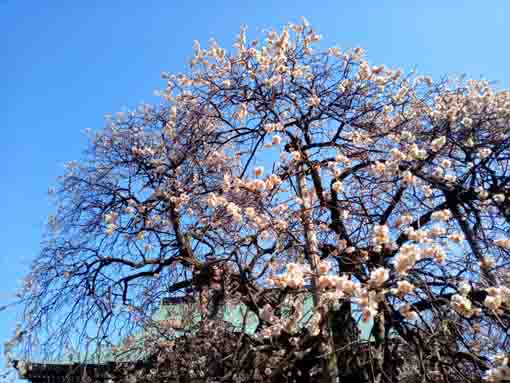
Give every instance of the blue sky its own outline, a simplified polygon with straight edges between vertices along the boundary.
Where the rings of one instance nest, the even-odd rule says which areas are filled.
[[[63,170],[66,161],[79,159],[86,143],[84,130],[101,128],[104,114],[153,100],[153,91],[163,85],[159,73],[182,71],[191,53],[193,40],[198,39],[204,45],[214,36],[222,45],[230,47],[241,24],[248,24],[251,36],[264,28],[279,27],[289,21],[296,22],[304,15],[323,36],[323,45],[337,45],[341,48],[360,46],[365,47],[370,63],[415,68],[421,73],[438,77],[445,74],[466,74],[471,77],[499,81],[499,88],[510,88],[510,51],[507,46],[510,33],[510,1],[364,1],[270,1],[262,0],[250,1],[96,1],[78,2],[70,1],[0,0],[1,83],[0,90],[0,106],[3,117],[0,145],[2,216],[0,235],[0,306],[10,301],[21,277],[27,272],[30,261],[37,254],[46,217],[51,211],[47,190]],[[15,311],[0,312],[0,340],[4,340],[15,325]]]

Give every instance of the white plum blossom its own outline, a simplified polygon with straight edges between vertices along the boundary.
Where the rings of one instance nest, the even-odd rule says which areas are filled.
[[[440,136],[432,141],[431,144],[431,149],[433,152],[437,152],[445,145],[446,141],[446,137],[444,136]]]
[[[510,239],[506,238],[501,238],[494,240],[494,244],[499,247],[505,249],[510,249]]]
[[[382,286],[389,278],[389,270],[385,268],[381,267],[374,269],[370,274],[369,284],[373,287],[378,288]]]
[[[261,166],[259,166],[254,168],[254,175],[257,177],[261,177],[264,172],[264,168]]]

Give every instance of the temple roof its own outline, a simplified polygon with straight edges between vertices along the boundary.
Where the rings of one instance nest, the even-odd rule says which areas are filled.
[[[106,382],[108,373],[119,363],[142,361],[146,355],[134,354],[125,354],[121,362],[112,351],[104,352],[101,357],[102,363],[95,364],[91,363],[59,363],[55,362],[49,363],[25,363],[17,360],[14,367],[18,369],[20,377],[29,380],[33,383],[85,383],[88,376],[94,382]],[[160,307],[152,317],[155,322],[167,320],[180,321],[187,324],[182,330],[175,330],[175,336],[178,337],[189,331],[188,327],[199,323],[201,318],[195,303],[186,297],[169,297],[163,299]],[[230,324],[233,331],[243,332],[249,335],[254,335],[259,322],[256,314],[252,312],[242,303],[236,304],[222,304],[222,313],[217,318]],[[313,302],[311,294],[305,293],[303,301],[303,314],[297,324],[298,328],[305,327],[313,314]],[[359,337],[361,341],[369,341],[373,322],[361,322],[357,324],[360,331]],[[142,345],[146,334],[142,333],[136,336],[138,342]],[[284,310],[281,317],[286,315]]]

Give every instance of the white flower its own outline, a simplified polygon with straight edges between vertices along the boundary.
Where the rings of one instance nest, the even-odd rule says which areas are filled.
[[[397,281],[397,288],[395,288],[391,289],[391,292],[396,295],[400,297],[404,297],[405,295],[410,293],[414,291],[415,287],[414,285],[405,280],[401,281]]]
[[[373,241],[375,245],[382,245],[390,242],[389,231],[389,229],[387,225],[375,225],[373,231]]]
[[[447,221],[450,219],[451,215],[450,211],[448,209],[444,209],[442,210],[436,211],[431,214],[431,218],[432,220]]]
[[[279,145],[281,142],[281,136],[277,135],[274,135],[272,138],[272,144],[277,145]]]
[[[375,316],[378,312],[378,301],[376,293],[372,291],[363,290],[360,294],[360,296],[357,302],[360,306],[362,311],[362,321],[366,322]]]
[[[332,190],[338,193],[338,192],[342,192],[343,188],[343,186],[341,182],[339,181],[335,181],[332,185]]]
[[[471,290],[471,286],[466,282],[462,282],[458,287],[458,292],[463,296],[467,296]]]
[[[110,212],[109,214],[105,214],[104,221],[105,219],[105,223],[109,224],[113,224],[117,220],[118,214],[115,212]]]
[[[112,223],[110,224],[108,224],[105,230],[105,233],[109,236],[110,236],[114,233],[118,226]]]
[[[335,287],[335,281],[336,283],[334,276],[325,275],[321,275],[319,278],[318,283],[318,287],[321,289],[325,289]]]
[[[493,258],[488,256],[484,256],[479,263],[480,267],[483,269],[487,270],[492,268],[495,264],[495,262]]]
[[[435,225],[431,227],[429,232],[429,236],[432,238],[438,237],[443,235],[446,233],[446,229],[443,227],[436,225]]]
[[[443,159],[441,162],[441,166],[444,168],[449,168],[451,165],[451,161],[448,159]]]
[[[438,151],[443,147],[446,142],[446,137],[444,136],[440,136],[432,141],[431,144],[431,149],[433,152],[437,152]]]
[[[454,242],[456,242],[458,243],[464,240],[464,236],[462,234],[458,233],[453,233],[449,235],[448,234],[448,239]]]
[[[386,169],[386,165],[384,163],[377,161],[371,166],[371,168],[372,172],[379,176],[383,175]]]
[[[414,159],[418,160],[422,160],[426,158],[427,154],[426,150],[422,149],[419,148],[416,144],[412,144],[409,148],[409,153]]]
[[[335,157],[335,161],[339,163],[344,164],[346,165],[350,163],[350,162],[349,158],[344,155],[340,153],[337,153]]]
[[[485,298],[484,302],[484,305],[488,308],[493,311],[496,311],[500,306],[502,304],[502,300],[500,295],[496,295],[494,296],[489,295]]]
[[[412,320],[417,319],[417,314],[412,308],[410,304],[406,304],[400,308],[399,311],[407,320]]]
[[[413,268],[415,264],[421,257],[421,253],[419,249],[416,245],[412,244],[404,244],[400,249],[399,253],[395,259],[395,271],[400,274],[404,274],[408,271]]]
[[[263,176],[262,175],[264,171],[264,168],[261,166],[257,167],[255,167],[254,170],[254,175],[257,177]]]
[[[485,159],[485,158],[489,157],[492,152],[493,151],[489,148],[481,148],[479,151],[479,155],[481,159]]]
[[[260,318],[265,321],[271,323],[276,321],[277,319],[275,315],[274,314],[273,308],[268,304],[266,304],[262,309],[259,314]]]
[[[441,178],[444,176],[444,169],[440,167],[435,167],[432,173],[432,174],[434,177]]]
[[[454,310],[458,312],[458,313],[467,317],[471,317],[473,313],[472,306],[472,304],[470,300],[463,296],[458,294],[454,294],[451,299],[451,303]]]
[[[489,194],[483,187],[479,187],[474,190],[477,192],[480,199],[483,200],[487,199],[489,196]]]
[[[337,47],[330,47],[332,48],[328,48],[327,53],[328,51],[328,55],[333,56],[340,57],[340,55],[341,53],[339,48]]]
[[[501,203],[505,201],[505,195],[501,193],[497,194],[496,193],[493,197],[494,201],[498,203]]]
[[[246,208],[245,209],[245,213],[248,218],[253,219],[256,217],[256,213],[254,208],[252,207],[248,207]]]
[[[405,184],[410,185],[415,185],[416,183],[416,176],[415,176],[409,171],[407,170],[403,172],[402,177],[403,180]]]
[[[276,124],[272,123],[266,123],[264,126],[264,130],[269,133],[274,131],[276,128]]]
[[[427,197],[431,197],[433,194],[433,189],[431,187],[427,186],[423,187],[423,192],[426,198]]]
[[[370,275],[369,284],[372,286],[377,288],[382,286],[389,278],[389,270],[383,267],[379,267],[375,269],[370,273]]]
[[[510,249],[510,239],[504,238],[500,238],[502,239],[498,239],[494,240],[494,243],[495,245],[504,249]]]
[[[315,95],[310,96],[307,101],[307,105],[311,107],[315,107],[320,105],[320,101],[321,101],[319,97],[318,96],[314,94]]]
[[[392,148],[390,151],[390,156],[391,156],[393,160],[399,161],[407,159],[405,153],[402,152],[396,148]]]
[[[221,205],[222,201],[221,197],[219,197],[214,193],[210,193],[207,198],[207,205],[211,208],[213,209]]]
[[[320,261],[318,265],[318,269],[319,273],[326,273],[330,270],[331,266],[331,265],[329,262],[325,261]]]
[[[244,104],[239,105],[239,107],[234,116],[237,120],[241,121],[245,119],[248,113],[248,109],[246,104],[242,103]]]
[[[407,225],[413,222],[413,216],[408,213],[406,213],[401,216],[397,218],[395,223],[397,227],[403,225]]]

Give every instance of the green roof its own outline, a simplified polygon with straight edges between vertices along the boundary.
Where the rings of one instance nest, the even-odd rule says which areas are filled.
[[[227,304],[223,305],[223,314],[220,318],[232,325],[234,329],[245,332],[246,334],[253,335],[259,323],[257,315],[253,312],[249,310],[245,304],[240,303],[238,304]],[[153,321],[171,320],[182,321],[192,325],[198,324],[201,319],[200,313],[194,304],[186,303],[177,303],[173,304],[162,305],[158,311],[153,316]],[[311,294],[307,294],[304,298],[303,307],[303,315],[298,321],[298,328],[305,327],[313,314],[313,299]],[[359,321],[358,326],[360,333],[360,340],[369,340],[373,323],[372,319],[367,322]],[[182,335],[184,331],[176,331],[176,336]]]
[[[180,321],[187,324],[181,329],[176,329],[174,334],[175,338],[182,336],[186,333],[193,332],[193,327],[199,324],[202,319],[202,316],[196,304],[177,299],[175,303],[167,303],[173,300],[171,299],[162,304],[152,317],[152,319],[155,325],[164,320],[171,320]],[[249,310],[245,304],[240,303],[238,304],[228,304],[222,305],[222,314],[218,315],[216,319],[221,319],[230,324],[235,331],[243,332],[249,335],[254,335],[259,323],[257,315],[253,312]],[[135,361],[143,358],[143,354],[137,351],[119,354],[111,350],[107,350],[103,349],[100,354],[95,356],[92,360],[87,361],[91,363],[103,363],[123,361]],[[302,328],[307,325],[313,314],[313,300],[312,295],[308,293],[304,296],[303,305],[303,314],[297,323],[297,328]],[[366,341],[370,340],[373,321],[363,322],[359,320],[358,329],[360,330],[359,341]],[[151,330],[149,325],[146,330],[135,335],[135,343],[139,344],[141,350],[145,349],[143,345],[149,331]],[[52,365],[60,364],[64,365],[77,362],[70,359],[58,362],[52,361]],[[288,315],[289,310],[282,310],[282,316]]]

